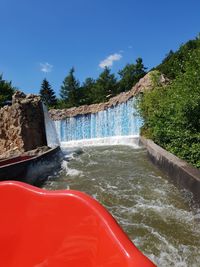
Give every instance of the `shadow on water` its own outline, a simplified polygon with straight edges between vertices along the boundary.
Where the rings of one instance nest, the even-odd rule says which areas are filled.
[[[83,191],[94,197],[104,205],[109,210],[132,240],[135,244],[139,248],[159,266],[196,267],[200,266],[200,257],[199,253],[200,249],[200,210],[199,205],[195,203],[191,193],[180,187],[179,188],[169,181],[167,176],[165,176],[148,160],[145,149],[136,149],[126,146],[105,146],[101,147],[87,147],[76,149],[66,150],[64,159],[62,163],[62,169],[58,175],[50,177],[43,187],[50,190],[57,189],[73,189]]]

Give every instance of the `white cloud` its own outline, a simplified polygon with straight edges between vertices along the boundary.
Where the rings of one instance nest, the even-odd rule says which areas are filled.
[[[47,63],[40,63],[40,70],[45,73],[48,73],[52,71],[53,67],[54,66],[50,64],[46,62]]]
[[[129,44],[128,49],[132,49],[133,47],[134,46],[130,45]]]
[[[119,61],[122,57],[122,55],[118,53],[116,53],[111,55],[110,55],[105,59],[99,63],[99,67],[101,68],[110,67],[113,65],[114,61]]]

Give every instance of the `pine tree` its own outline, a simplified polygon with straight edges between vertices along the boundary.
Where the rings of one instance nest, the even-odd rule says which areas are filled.
[[[95,103],[104,102],[108,100],[111,97],[117,94],[117,80],[115,76],[116,75],[109,73],[111,72],[109,68],[107,66],[100,75],[96,81],[94,93],[95,95],[94,101]]]
[[[89,105],[93,103],[94,97],[95,88],[96,82],[95,80],[89,77],[90,78],[86,78],[81,87],[79,90],[80,91],[79,96],[81,106],[82,105]]]
[[[52,89],[50,84],[49,83],[46,79],[46,77],[42,82],[40,91],[39,93],[44,104],[48,107],[56,107],[57,101],[54,90]]]
[[[15,88],[13,87],[11,82],[6,82],[8,81],[3,80],[3,76],[1,73],[0,78],[0,107],[2,107],[12,100],[12,96],[15,90]]]
[[[118,93],[119,92],[121,92],[131,90],[131,89],[146,73],[146,68],[145,68],[143,63],[142,58],[138,58],[137,60],[136,58],[136,64],[128,64],[121,70],[117,73],[119,74],[121,79],[119,83]]]
[[[75,68],[71,68],[69,72],[69,73],[64,80],[60,90],[60,95],[61,99],[66,107],[71,107],[78,106],[79,104],[78,89],[79,91],[79,83],[76,79],[74,75],[75,70],[73,69]]]

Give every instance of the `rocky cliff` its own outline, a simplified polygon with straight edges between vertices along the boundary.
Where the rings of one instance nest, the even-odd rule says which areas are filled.
[[[9,151],[14,152],[22,152],[34,149],[41,146],[45,146],[47,144],[46,139],[44,120],[43,112],[42,103],[39,96],[33,95],[26,95],[20,91],[16,91],[12,99],[12,106],[6,106],[0,109],[0,154],[2,154]]]
[[[68,109],[64,109],[60,110],[52,109],[48,112],[53,120],[60,120],[64,119],[68,117],[73,117],[79,115],[83,115],[92,113],[96,113],[116,105],[126,102],[131,98],[141,92],[144,92],[144,90],[148,90],[152,89],[153,85],[152,75],[156,72],[154,71],[155,72],[150,72],[143,77],[130,91],[120,93],[120,94],[114,97],[110,98],[108,102],[101,103],[97,104],[88,105],[84,105],[77,107],[73,107]],[[164,85],[170,81],[162,74],[156,77],[157,81],[160,85]]]

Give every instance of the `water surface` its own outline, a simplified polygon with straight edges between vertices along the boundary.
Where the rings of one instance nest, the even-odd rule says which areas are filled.
[[[148,160],[144,149],[136,149],[126,146],[105,146],[101,147],[91,147],[67,150],[65,152],[65,159],[62,165],[62,171],[56,176],[50,178],[43,187],[47,189],[72,189],[84,191],[98,200],[108,209],[131,239],[139,249],[159,266],[194,267],[200,266],[200,210],[193,200],[191,194],[185,190],[176,187],[154,166]]]

